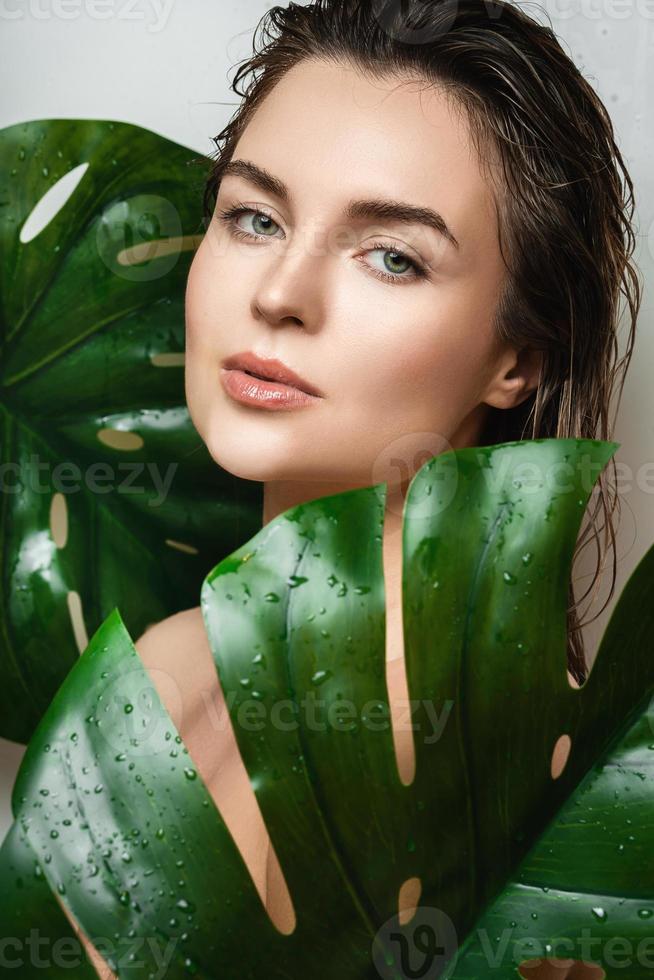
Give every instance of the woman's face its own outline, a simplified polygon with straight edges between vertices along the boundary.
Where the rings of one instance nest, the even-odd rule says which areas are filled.
[[[241,171],[223,177],[213,219],[191,265],[186,300],[186,395],[192,420],[217,464],[239,477],[259,481],[302,481],[364,486],[415,472],[429,457],[451,447],[474,445],[489,403],[508,408],[516,382],[503,377],[515,362],[513,353],[499,347],[490,327],[505,272],[500,254],[490,186],[480,170],[463,118],[453,113],[440,91],[401,79],[373,80],[345,66],[310,60],[291,69],[261,104],[236,144],[232,161],[245,161],[276,178],[276,192]],[[244,351],[280,360],[323,394],[302,407],[276,412],[235,400],[223,387],[223,360]],[[348,208],[351,202],[375,200],[407,204],[439,214],[453,239],[416,217],[409,223],[383,209]],[[218,213],[235,206],[248,208],[227,223]]]

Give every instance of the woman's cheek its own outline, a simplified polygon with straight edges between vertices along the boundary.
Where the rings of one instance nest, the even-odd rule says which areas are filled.
[[[197,252],[191,265],[187,279],[185,298],[185,338],[187,354],[197,346],[198,334],[200,322],[200,301],[203,296],[200,253]],[[204,300],[206,304],[206,294]]]

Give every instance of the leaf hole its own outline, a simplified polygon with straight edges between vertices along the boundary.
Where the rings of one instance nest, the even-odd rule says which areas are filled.
[[[68,516],[66,496],[58,491],[53,496],[50,507],[49,522],[51,535],[57,548],[61,549],[66,546],[68,535]]]
[[[26,244],[34,239],[45,229],[64,206],[75,191],[90,163],[86,162],[79,165],[71,170],[63,176],[41,197],[28,216],[21,228],[19,235],[20,242]]]
[[[410,786],[415,777],[416,759],[412,725],[414,724],[409,696],[404,657],[395,657],[386,661],[386,678],[393,738],[397,769],[400,780],[404,786]]]
[[[414,781],[416,769],[416,756],[413,730],[412,706],[410,702],[406,669],[404,643],[402,577],[395,581],[390,573],[389,564],[392,560],[390,551],[391,542],[385,525],[382,543],[382,555],[386,610],[385,662],[386,674],[386,686],[397,772],[402,785],[409,786]]]
[[[203,237],[198,235],[185,235],[159,239],[153,239],[146,242],[142,242],[119,251],[116,257],[118,264],[124,266],[134,265],[169,255],[197,249]]]
[[[162,352],[149,356],[152,366],[165,368],[172,367],[184,366],[185,362],[185,352]]]
[[[170,547],[183,552],[191,554],[199,554],[199,549],[191,545],[171,539],[165,539],[165,544]]]
[[[560,735],[556,742],[552,753],[551,764],[551,775],[552,779],[557,779],[563,771],[567,763],[569,757],[571,746],[571,737],[566,733]]]
[[[399,890],[398,899],[398,908],[399,924],[403,926],[410,922],[415,914],[421,895],[422,887],[420,878],[414,876],[404,881]]]
[[[97,436],[98,440],[105,445],[111,448],[126,451],[132,451],[142,448],[144,444],[143,438],[137,433],[128,431],[109,428],[98,429]]]
[[[89,642],[83,615],[81,598],[78,592],[72,590],[67,593],[67,604],[72,627],[77,647],[81,655],[87,647]]]

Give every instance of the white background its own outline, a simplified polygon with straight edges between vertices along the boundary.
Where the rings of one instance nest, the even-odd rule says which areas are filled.
[[[0,26],[4,46],[0,66],[0,127],[29,120],[47,118],[101,118],[135,123],[208,155],[214,148],[210,140],[228,120],[238,100],[229,88],[230,68],[251,53],[253,29],[270,4],[259,0],[27,0],[0,0]],[[635,184],[639,239],[637,259],[646,286],[639,322],[639,334],[614,435],[620,444],[614,459],[625,466],[621,492],[622,514],[618,535],[618,576],[616,593],[602,616],[585,632],[592,660],[598,640],[625,580],[654,539],[654,477],[643,483],[643,466],[654,460],[654,337],[651,294],[654,203],[653,192],[654,101],[647,95],[654,90],[654,0],[558,0],[541,4],[521,4],[528,12],[546,11],[566,51],[600,94],[611,114],[619,142]],[[24,748],[0,739],[0,840],[11,823],[10,792]]]

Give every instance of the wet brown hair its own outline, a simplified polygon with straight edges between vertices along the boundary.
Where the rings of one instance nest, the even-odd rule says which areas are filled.
[[[290,68],[309,58],[349,65],[379,78],[397,75],[439,85],[466,118],[480,161],[494,185],[499,238],[507,272],[493,322],[498,338],[517,348],[536,348],[544,353],[538,388],[515,409],[490,408],[479,445],[549,437],[610,439],[634,342],[642,286],[632,258],[635,246],[633,185],[615,140],[611,120],[601,100],[561,47],[552,30],[504,0],[317,0],[307,5],[274,6],[261,18],[253,36],[253,55],[239,65],[230,87],[242,100],[231,119],[214,140],[217,150],[204,191],[205,222],[212,216],[224,166],[230,160],[239,137],[263,99]],[[596,543],[596,565],[592,583],[578,601],[570,582],[568,616],[568,666],[579,684],[588,676],[578,607],[595,586],[587,607],[595,599],[610,540],[613,554],[610,594],[593,619],[598,617],[615,591],[616,565],[614,511],[620,512],[618,492],[604,469],[594,485],[572,563],[587,543]],[[623,357],[618,350],[618,330],[623,312],[628,320]],[[614,414],[609,418],[612,395],[617,395]],[[614,458],[607,465],[615,475]]]

